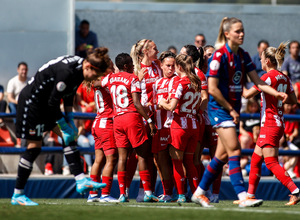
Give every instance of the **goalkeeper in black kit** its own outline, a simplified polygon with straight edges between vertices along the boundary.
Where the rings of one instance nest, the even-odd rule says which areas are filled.
[[[17,111],[16,134],[19,138],[26,139],[27,144],[27,148],[25,152],[21,157],[18,166],[18,171],[14,193],[11,200],[11,205],[23,205],[28,206],[39,205],[24,195],[24,189],[32,170],[33,164],[35,160],[41,151],[43,132],[52,130],[63,138],[63,152],[70,166],[71,173],[75,176],[77,193],[82,193],[91,190],[96,190],[105,187],[106,184],[94,182],[85,177],[80,159],[80,154],[75,145],[78,131],[74,124],[72,108],[74,96],[77,89],[83,80],[88,81],[92,81],[105,74],[110,64],[110,60],[107,48],[97,48],[84,59],[77,56],[62,56],[50,61],[42,66],[28,84],[21,92],[19,98]],[[60,101],[63,100],[65,115],[60,111]]]

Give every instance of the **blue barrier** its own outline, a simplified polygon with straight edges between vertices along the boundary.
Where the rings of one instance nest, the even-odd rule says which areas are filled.
[[[96,117],[96,113],[90,113],[74,112],[74,118],[79,119],[93,119]],[[256,119],[260,119],[260,114],[258,113],[251,114],[241,113],[240,115],[240,119],[248,119],[252,118]],[[300,121],[300,115],[292,114],[284,114],[284,116],[285,120],[294,121]],[[17,115],[16,114],[8,113],[0,113],[0,118],[13,118]]]
[[[25,152],[26,148],[5,147],[4,147],[0,147],[0,154],[6,154],[10,155],[17,154],[21,154]],[[47,147],[43,146],[42,149],[41,153],[61,153],[63,152],[63,148],[59,146],[49,147]],[[296,151],[290,150],[279,150],[279,155],[300,156],[300,150]],[[78,147],[76,148],[83,154],[94,154],[95,151],[93,147],[88,148]],[[241,155],[247,155],[251,156],[252,155],[254,150],[252,149],[242,149],[241,153],[243,154]],[[204,149],[203,152],[204,155],[209,155],[209,149]]]
[[[0,147],[0,154],[19,154],[24,152],[26,148],[20,148],[4,147]],[[90,113],[74,112],[74,118],[79,119],[93,119],[96,117],[96,113]],[[62,151],[62,147],[42,147],[42,153],[61,153]],[[285,155],[300,156],[300,150],[296,151],[288,150],[279,150],[279,155]],[[257,119],[261,118],[259,113],[251,114],[242,113],[240,116],[241,119],[248,119],[253,118]],[[300,115],[290,114],[285,114],[284,116],[285,120],[296,121],[300,121]],[[78,147],[78,150],[82,153],[93,154],[94,152],[94,148],[86,148]],[[8,113],[0,113],[0,118],[12,118],[16,116],[16,114]],[[241,153],[243,154],[241,155],[252,155],[253,153],[253,149],[243,149]],[[203,152],[204,156],[209,154],[209,150],[204,148]]]

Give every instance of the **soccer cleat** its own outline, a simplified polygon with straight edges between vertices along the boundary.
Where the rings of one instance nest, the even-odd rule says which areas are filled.
[[[144,202],[160,202],[159,198],[153,195],[154,194],[149,195],[149,196],[145,194],[144,197]]]
[[[199,204],[203,207],[210,208],[215,206],[210,205],[210,201],[209,200],[205,195],[200,195],[198,196],[194,194],[193,195],[191,199],[191,201],[197,204]]]
[[[128,202],[129,202],[129,201],[128,197],[124,194],[121,194],[118,200],[119,200],[119,202],[123,203]]]
[[[237,205],[240,204],[241,201],[239,200],[235,200],[234,199],[233,204]]]
[[[257,207],[263,204],[263,200],[259,199],[251,198],[247,198],[244,200],[240,201],[239,206],[240,207]]]
[[[119,203],[119,200],[112,197],[109,195],[105,195],[107,196],[101,196],[100,198],[100,202],[107,203]]]
[[[32,201],[26,196],[23,194],[18,194],[14,193],[11,200],[11,204],[14,205],[32,206],[36,206],[39,204]]]
[[[163,194],[158,197],[159,198],[159,202],[161,202],[168,203],[172,201],[172,196],[168,195],[165,195]]]
[[[284,205],[292,206],[290,205],[296,205],[299,201],[300,203],[300,195],[299,194],[297,195],[290,195],[289,194],[290,198],[289,202]]]
[[[238,205],[241,203],[241,200],[235,200],[234,199],[233,204]],[[255,196],[251,196],[247,195],[246,199],[255,199]]]
[[[100,201],[99,196],[95,194],[96,195],[92,194],[89,194],[87,201],[88,202],[99,202]]]
[[[77,180],[76,183],[76,191],[81,194],[85,192],[91,190],[95,190],[93,191],[100,189],[100,188],[104,188],[106,185],[105,183],[101,183],[95,182],[91,180],[89,179],[91,178],[84,178],[80,180]]]
[[[186,198],[184,194],[179,194],[178,197],[177,201],[175,202],[180,203],[186,203],[187,202]]]

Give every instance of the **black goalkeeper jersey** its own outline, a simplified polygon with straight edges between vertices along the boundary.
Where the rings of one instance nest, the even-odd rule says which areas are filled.
[[[50,61],[42,66],[38,71],[34,77],[29,80],[28,85],[23,89],[21,93],[20,98],[25,99],[26,104],[31,108],[35,109],[35,111],[41,111],[45,113],[45,117],[49,117],[49,120],[58,120],[63,116],[60,107],[61,100],[63,100],[65,106],[72,106],[74,97],[77,89],[84,79],[83,74],[82,66],[83,58],[76,56],[62,56]]]

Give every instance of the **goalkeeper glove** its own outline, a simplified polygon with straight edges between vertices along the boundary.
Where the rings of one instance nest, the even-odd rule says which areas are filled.
[[[62,132],[63,136],[63,140],[66,146],[69,146],[70,142],[75,141],[76,137],[77,134],[75,134],[73,129],[68,125],[64,117],[60,118],[62,119],[57,120],[57,123]]]
[[[66,119],[68,123],[73,130],[77,137],[78,133],[78,130],[76,126],[75,125],[74,120],[74,116],[73,112],[68,112],[64,113],[66,114]]]

